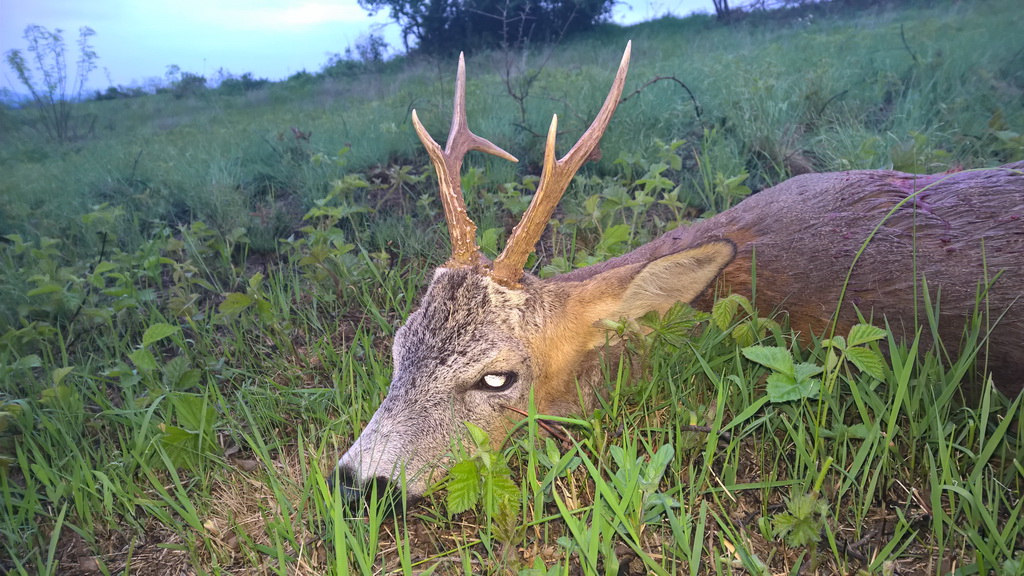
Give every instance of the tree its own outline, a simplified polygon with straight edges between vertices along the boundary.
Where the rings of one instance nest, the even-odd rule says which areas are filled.
[[[30,93],[43,125],[48,134],[58,141],[65,142],[78,134],[73,121],[73,102],[81,101],[88,76],[96,67],[97,55],[88,41],[96,34],[91,28],[84,26],[79,29],[78,43],[80,55],[77,61],[74,79],[69,77],[66,60],[66,48],[61,29],[50,30],[40,25],[29,25],[25,30],[23,36],[28,43],[28,58],[18,49],[9,50],[5,55],[8,64],[13,70],[21,83]],[[42,77],[40,82],[36,77],[37,72]]]
[[[528,41],[544,41],[585,30],[607,18],[616,0],[359,0],[360,6],[372,14],[387,9],[392,19],[400,25],[406,50],[413,48],[425,53],[442,54],[477,48],[518,46]]]
[[[729,20],[731,16],[731,9],[728,0],[712,0],[718,20],[723,21]]]

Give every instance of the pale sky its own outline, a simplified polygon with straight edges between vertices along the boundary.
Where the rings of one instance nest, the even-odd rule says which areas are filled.
[[[384,11],[372,18],[353,0],[141,0],[0,0],[0,55],[13,48],[24,49],[23,31],[30,23],[64,30],[70,68],[78,54],[76,43],[80,26],[90,26],[96,33],[91,42],[99,56],[98,69],[91,74],[89,85],[95,89],[108,86],[105,69],[115,85],[141,85],[147,78],[162,77],[170,64],[211,79],[220,67],[237,75],[247,72],[276,81],[300,70],[318,71],[332,53],[341,53],[361,36],[375,29],[396,49],[402,48],[397,25],[390,24]],[[711,11],[711,0],[633,0],[616,6],[613,21],[623,24],[645,21],[669,13],[682,16],[698,10]],[[0,65],[0,86],[21,91],[5,60]]]

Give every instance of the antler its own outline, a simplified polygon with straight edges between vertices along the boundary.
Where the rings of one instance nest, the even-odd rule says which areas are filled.
[[[452,247],[452,257],[447,266],[463,267],[478,265],[482,256],[475,238],[476,226],[468,216],[461,188],[461,168],[464,156],[468,151],[475,150],[494,155],[518,163],[516,158],[489,141],[472,133],[468,126],[465,105],[465,69],[464,56],[460,53],[451,127],[444,152],[419,121],[416,111],[412,110],[412,119],[416,132],[427,151],[435,168],[439,182],[440,194],[449,230]]]
[[[516,286],[523,275],[526,261],[538,242],[554,210],[577,171],[597,149],[600,140],[619,102],[624,85],[631,51],[631,42],[628,42],[611,89],[599,113],[591,125],[567,154],[561,159],[555,161],[555,142],[557,135],[557,115],[554,116],[547,137],[542,175],[535,195],[521,221],[514,229],[503,251],[494,262],[492,276],[505,285]]]

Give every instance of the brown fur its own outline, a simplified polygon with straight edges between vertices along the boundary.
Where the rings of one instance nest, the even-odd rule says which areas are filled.
[[[980,283],[1000,275],[984,300],[991,322],[1002,316],[991,332],[986,358],[979,363],[993,372],[995,385],[1007,395],[1020,393],[1024,371],[1024,353],[1018,350],[1024,338],[1024,303],[1015,303],[1024,291],[1024,161],[994,169],[925,176],[888,171],[859,171],[799,176],[753,196],[728,211],[688,227],[679,228],[625,256],[569,273],[562,281],[578,281],[618,266],[631,264],[716,239],[728,239],[737,245],[737,255],[720,276],[717,290],[754,296],[761,311],[787,311],[793,328],[805,334],[824,334],[830,327],[845,285],[846,289],[836,331],[844,335],[857,320],[856,310],[880,324],[885,317],[899,337],[912,338],[916,326],[926,326],[922,280],[926,280],[933,300],[940,303],[939,333],[947,349],[956,354],[967,316],[973,310]],[[695,303],[706,310],[712,302],[709,293]],[[854,266],[855,255],[866,242],[866,248]],[[752,274],[756,275],[757,294],[752,293]]]

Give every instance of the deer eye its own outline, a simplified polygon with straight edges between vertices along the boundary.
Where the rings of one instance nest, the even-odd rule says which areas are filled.
[[[518,374],[515,372],[497,372],[485,374],[478,382],[478,387],[486,390],[495,391],[505,390],[515,384],[518,379]]]

